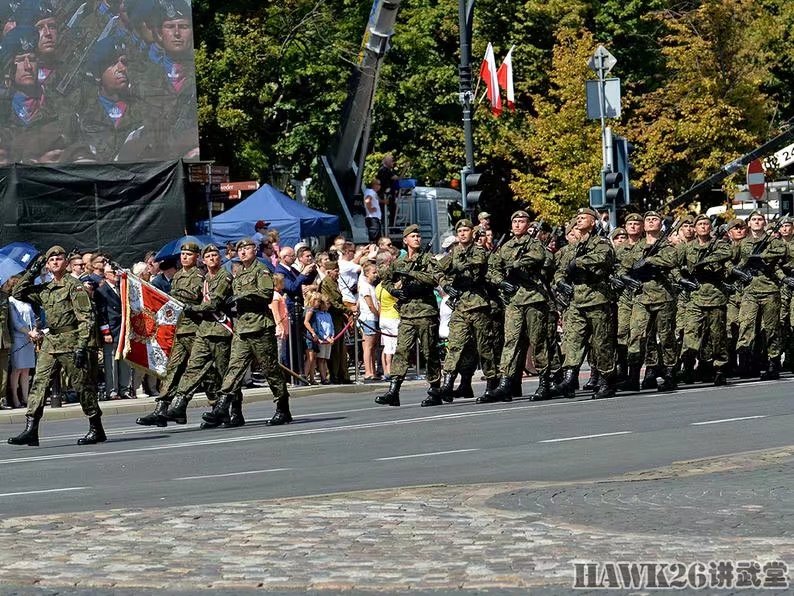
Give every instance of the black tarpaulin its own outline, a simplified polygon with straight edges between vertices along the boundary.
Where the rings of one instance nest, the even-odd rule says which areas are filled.
[[[186,227],[183,165],[178,161],[167,162],[128,164],[11,165],[0,169],[1,217],[0,246],[15,241],[29,241],[42,251],[57,243],[69,251],[76,249],[107,252],[122,265],[128,266],[141,259],[147,250],[156,250],[170,239],[182,235]]]

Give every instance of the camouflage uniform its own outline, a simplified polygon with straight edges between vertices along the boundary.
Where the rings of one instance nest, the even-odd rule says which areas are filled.
[[[438,262],[438,269],[442,276],[440,285],[449,290],[454,307],[449,323],[448,349],[443,368],[444,377],[442,381],[440,398],[446,397],[449,401],[453,396],[453,386],[455,378],[465,363],[463,351],[475,349],[479,356],[483,372],[487,381],[495,378],[497,373],[492,344],[489,305],[486,283],[489,253],[473,243],[465,247],[460,244],[455,244],[450,253]],[[429,404],[437,405],[438,401],[431,398]]]
[[[499,367],[500,378],[498,387],[480,398],[481,402],[508,400],[512,397],[512,380],[522,375],[527,351],[530,345],[533,351],[532,357],[540,377],[539,398],[547,398],[549,386],[549,337],[548,333],[551,296],[543,277],[543,268],[547,261],[548,254],[543,244],[529,234],[512,238],[499,248],[490,264],[488,275],[492,284],[502,287],[506,299],[504,333],[504,345]]]
[[[237,311],[228,367],[224,376],[218,400],[212,412],[205,413],[202,417],[205,422],[216,425],[230,423],[229,410],[235,400],[235,396],[240,389],[248,368],[254,360],[262,367],[276,406],[276,412],[268,423],[272,425],[283,424],[293,421],[289,407],[289,395],[284,376],[279,367],[274,318],[269,306],[273,296],[273,279],[267,268],[257,260],[241,269],[232,282],[233,301]],[[238,250],[243,246],[254,246],[253,240],[245,239],[237,243]]]
[[[699,359],[701,368],[707,363],[714,367],[715,373],[715,384],[725,384],[725,367],[728,361],[727,331],[726,318],[728,300],[727,289],[724,283],[726,264],[732,259],[733,253],[730,243],[724,240],[703,244],[696,240],[685,245],[682,264],[690,274],[690,279],[698,283],[699,287],[691,291],[684,328],[682,359],[684,374],[691,375],[695,359]]]
[[[186,423],[185,409],[193,395],[203,383],[211,407],[217,402],[217,392],[228,367],[232,337],[232,332],[221,321],[226,321],[228,326],[232,321],[226,318],[226,302],[231,297],[232,287],[232,275],[221,267],[214,275],[207,272],[204,278],[202,302],[198,305],[187,308],[201,320],[191,349],[187,367],[178,385],[172,405],[166,414],[166,419],[181,423]],[[235,422],[242,421],[238,417]]]
[[[345,305],[337,281],[326,275],[320,283],[320,291],[329,303],[329,309],[334,325],[335,334],[340,334],[347,324],[347,317],[352,314],[351,310]],[[344,335],[331,345],[331,355],[329,361],[329,374],[333,382],[349,382],[350,378],[347,359],[347,353]]]
[[[566,281],[573,286],[573,297],[565,313],[563,330],[564,378],[557,388],[561,393],[570,395],[575,385],[579,369],[584,359],[586,349],[588,349],[592,367],[598,371],[601,380],[594,398],[607,397],[614,394],[615,352],[615,337],[612,307],[613,298],[609,280],[614,270],[615,253],[609,240],[592,233],[575,244],[561,257],[555,277],[555,283]]]
[[[660,390],[669,390],[674,388],[673,370],[678,360],[678,349],[675,332],[676,318],[676,293],[672,285],[680,276],[678,269],[679,261],[679,254],[675,247],[665,239],[660,249],[652,256],[646,256],[655,243],[651,238],[637,243],[622,262],[620,271],[621,275],[628,275],[642,282],[642,288],[634,295],[628,351],[630,383],[634,384],[637,379],[644,354],[651,353],[646,362],[662,364],[665,370],[661,373],[666,382],[659,386]],[[656,372],[649,366],[647,376]]]
[[[737,344],[737,352],[740,356],[740,369],[742,360],[747,362],[753,352],[760,357],[761,363],[766,358],[768,362],[768,370],[762,375],[762,379],[773,379],[778,377],[782,344],[780,330],[780,281],[786,277],[782,268],[787,258],[786,243],[773,237],[759,255],[752,255],[758,244],[764,242],[768,233],[755,240],[750,234],[738,246],[733,260],[738,268],[752,274],[752,280],[744,289],[739,314],[739,334]]]

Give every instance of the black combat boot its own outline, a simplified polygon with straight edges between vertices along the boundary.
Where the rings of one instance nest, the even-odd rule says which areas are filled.
[[[645,372],[640,388],[643,390],[652,389],[658,388],[657,373],[657,367],[653,366],[647,366]]]
[[[26,415],[26,425],[24,431],[18,435],[7,440],[8,444],[16,445],[39,446],[39,438],[38,433],[40,416],[35,416]]]
[[[385,393],[380,395],[375,398],[375,403],[381,405],[400,406],[400,389],[403,382],[403,377],[391,377],[389,388]]]
[[[762,372],[760,376],[760,380],[764,381],[769,380],[778,380],[780,377],[780,357],[770,358],[766,370]]]
[[[458,398],[470,399],[474,397],[473,389],[471,384],[473,375],[470,373],[461,373],[460,382],[457,388],[453,393],[453,397]]]
[[[276,404],[276,411],[273,416],[268,422],[268,426],[274,426],[288,424],[293,421],[289,406],[289,400],[288,395],[279,399]]]
[[[714,376],[714,369],[712,361],[699,361],[697,368],[695,370],[695,380],[698,382],[711,382]]]
[[[225,428],[230,428],[245,426],[245,421],[242,410],[242,396],[235,396],[234,400],[231,402],[229,421],[221,425]],[[290,420],[291,422],[291,415]]]
[[[167,427],[167,422],[166,414],[169,404],[169,403],[161,400],[157,400],[154,411],[147,415],[140,417],[136,420],[136,424],[146,426],[150,426]]]
[[[496,389],[499,383],[499,377],[494,377],[486,380],[486,389],[482,396],[477,398],[476,403],[491,403],[497,401],[493,397],[493,393]]]
[[[484,395],[477,399],[477,403],[492,403],[501,401],[508,402],[512,401],[512,379],[506,376],[502,376],[493,390],[487,391]]]
[[[578,382],[578,372],[576,368],[566,368],[564,371],[562,380],[552,388],[552,396],[559,397],[571,398],[575,397],[575,393]]]
[[[530,401],[539,401],[551,399],[551,381],[548,373],[544,373],[539,377],[538,386],[535,392],[529,398]]]
[[[431,387],[428,391],[428,397],[419,404],[423,407],[436,406],[445,403],[451,403],[454,398],[454,382],[456,377],[456,373],[450,373],[444,372],[440,384],[438,388]]]
[[[188,397],[181,393],[177,393],[167,410],[164,416],[167,421],[171,421],[181,425],[187,424],[187,416],[186,414],[189,401]]]
[[[523,396],[522,387],[522,375],[518,374],[512,379],[511,388],[511,396],[514,398],[519,398]]]
[[[665,367],[663,370],[662,376],[660,377],[661,381],[657,381],[657,392],[668,392],[676,390],[676,385],[673,371],[673,367]]]
[[[614,397],[616,394],[615,380],[614,375],[599,375],[599,386],[592,396],[592,399],[604,399]]]
[[[719,367],[716,367],[713,382],[714,386],[722,386],[727,385],[727,378],[723,368]]]
[[[88,433],[77,441],[77,445],[91,445],[104,442],[108,439],[107,438],[101,422],[102,413],[99,413],[89,418],[89,429]]]
[[[628,362],[628,370],[626,378],[623,382],[619,383],[617,387],[617,391],[626,391],[633,392],[640,391],[641,387],[640,379],[641,371],[641,365],[638,359],[634,358],[630,358]]]
[[[753,360],[751,352],[749,348],[743,347],[737,349],[738,369],[738,376],[742,378],[748,378],[753,376]]]
[[[600,374],[598,370],[592,368],[591,372],[590,377],[582,388],[583,390],[592,391],[597,391],[600,386]]]
[[[619,344],[616,349],[616,386],[622,383],[627,379],[628,373],[628,362],[627,347]]]
[[[206,412],[202,415],[202,419],[211,425],[219,426],[220,425],[229,422],[229,412],[234,396],[231,394],[226,393],[221,394],[211,412]]]

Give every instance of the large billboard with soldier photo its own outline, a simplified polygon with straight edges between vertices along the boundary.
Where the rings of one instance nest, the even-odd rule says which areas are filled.
[[[192,18],[190,0],[0,0],[0,21],[4,22],[0,52],[5,81],[0,94],[0,165],[12,163],[136,162],[153,160],[198,159],[198,136]]]

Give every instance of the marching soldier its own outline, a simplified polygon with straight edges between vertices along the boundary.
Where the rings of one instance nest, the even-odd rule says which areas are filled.
[[[209,244],[202,250],[202,257],[208,271],[204,277],[202,302],[197,305],[186,305],[183,314],[187,311],[187,315],[197,315],[200,321],[188,360],[188,365],[177,387],[174,398],[165,415],[166,420],[185,425],[187,421],[186,413],[189,402],[203,381],[210,407],[214,407],[217,400],[217,393],[228,366],[232,336],[232,325],[226,314],[227,301],[232,296],[232,275],[221,266],[220,251],[216,245]],[[242,396],[241,391],[232,403],[228,426],[242,426],[245,422],[242,413]],[[204,421],[202,428],[212,426]]]
[[[793,284],[794,279],[787,278],[782,268],[787,257],[786,244],[766,229],[766,219],[762,213],[755,211],[749,217],[749,235],[739,244],[734,274],[746,279],[739,314],[739,333],[737,348],[740,369],[748,368],[753,356],[757,356],[762,367],[761,380],[775,380],[779,378],[781,348],[780,319],[780,283]]]
[[[101,421],[102,413],[98,403],[94,379],[89,376],[89,357],[88,350],[90,335],[95,332],[94,314],[90,298],[82,284],[67,272],[66,252],[61,246],[53,246],[26,271],[13,290],[13,297],[40,307],[45,311],[49,330],[45,335],[38,356],[33,384],[29,395],[25,430],[20,434],[7,440],[9,444],[35,446],[39,445],[38,427],[43,413],[45,396],[58,364],[66,370],[78,395],[83,412],[88,417],[90,427],[88,433],[78,440],[78,445],[88,445],[107,441]],[[53,278],[43,284],[35,285],[36,278],[41,272],[45,263]]]
[[[629,288],[619,289],[616,310],[616,333],[617,347],[616,359],[617,375],[621,381],[620,390],[638,391],[640,387],[631,385],[627,377],[628,369],[628,349],[631,315],[633,300],[633,291]],[[626,270],[631,264],[631,252],[633,248],[642,238],[643,228],[643,217],[637,213],[630,213],[625,217],[624,226],[627,240],[623,243],[615,246],[617,270]]]
[[[489,302],[486,287],[489,253],[474,243],[474,226],[469,219],[461,219],[455,226],[458,241],[448,255],[439,262],[439,270],[442,275],[441,285],[454,305],[449,324],[448,350],[443,366],[443,376],[439,395],[430,395],[422,402],[421,406],[433,406],[452,401],[455,378],[461,369],[464,350],[476,348],[486,380],[491,385],[497,374],[492,345],[489,320],[490,316]]]
[[[739,311],[741,303],[742,291],[740,284],[732,284],[728,286],[729,291],[726,320],[727,326],[729,363],[727,368],[729,375],[737,370],[736,353],[736,348],[739,332]],[[727,235],[735,255],[738,250],[738,246],[746,236],[748,230],[745,221],[736,217],[727,224]]]
[[[556,392],[569,397],[573,396],[581,364],[588,349],[591,366],[599,373],[599,384],[592,398],[597,399],[615,396],[615,341],[610,280],[614,270],[615,254],[609,240],[594,233],[598,214],[588,207],[578,210],[575,227],[580,238],[566,253],[560,261],[555,277],[555,285],[568,284],[572,289],[570,304],[565,314],[563,334],[563,351],[565,358],[563,365],[563,380],[556,386]]]
[[[794,323],[794,316],[792,316],[792,289],[783,283],[781,287],[781,313],[780,317],[784,356],[786,369],[794,373],[794,334],[792,330]],[[787,275],[791,275],[794,270],[794,220],[786,215],[780,227],[780,238],[786,243],[788,256],[783,269]]]
[[[645,241],[638,242],[622,263],[620,274],[639,283],[633,302],[628,350],[629,370],[629,384],[633,387],[638,384],[643,355],[650,356],[647,360],[646,379],[656,381],[655,377],[658,373],[664,380],[657,387],[659,391],[670,391],[676,389],[673,372],[678,360],[678,351],[675,333],[677,297],[672,284],[678,280],[678,252],[663,234],[661,226],[661,216],[652,210],[644,215]],[[648,388],[649,383],[644,380],[641,388]],[[662,369],[657,371],[657,365],[661,365]]]
[[[170,404],[176,393],[179,383],[187,369],[191,352],[201,318],[196,312],[189,308],[182,312],[177,324],[174,341],[168,361],[162,387],[153,412],[136,420],[138,425],[165,427],[167,423],[166,413]],[[197,306],[202,302],[203,296],[204,279],[197,266],[197,262],[200,249],[196,242],[186,242],[180,246],[180,260],[182,268],[173,276],[170,295],[187,306]]]
[[[269,271],[256,257],[256,244],[251,238],[245,238],[235,245],[243,267],[236,275],[232,283],[232,296],[228,301],[236,308],[237,314],[230,352],[229,362],[216,403],[212,411],[203,414],[201,418],[211,426],[231,425],[230,409],[239,394],[248,367],[255,361],[262,367],[276,406],[276,411],[267,424],[273,426],[291,423],[293,419],[289,408],[289,396],[285,378],[279,367],[274,318],[269,306],[273,296],[273,279]]]
[[[724,281],[726,266],[732,258],[733,252],[730,243],[717,235],[711,237],[711,219],[705,215],[699,215],[695,221],[696,240],[684,245],[682,264],[689,275],[682,277],[679,283],[688,290],[690,299],[684,329],[682,359],[682,372],[685,378],[692,379],[695,359],[699,359],[698,368],[714,371],[714,385],[726,385],[726,367],[728,360],[726,315],[728,300],[727,291]]]
[[[433,290],[439,282],[434,257],[421,250],[421,237],[418,225],[410,225],[403,230],[403,240],[407,253],[389,265],[382,282],[384,289],[398,299],[398,309],[400,317],[396,352],[392,363],[390,387],[385,393],[376,397],[375,403],[382,405],[400,406],[399,394],[408,366],[409,355],[418,340],[427,364],[426,377],[430,385],[427,395],[433,398],[440,396],[440,364],[438,348],[439,307]]]
[[[499,287],[503,294],[505,302],[504,346],[499,367],[499,379],[497,387],[491,382],[483,396],[477,399],[478,404],[512,400],[514,379],[521,378],[528,348],[532,348],[532,357],[539,375],[539,386],[532,400],[548,399],[550,395],[550,377],[548,325],[551,295],[541,273],[548,257],[543,244],[529,233],[529,214],[521,210],[511,214],[512,237],[494,254],[488,273],[491,283]]]

